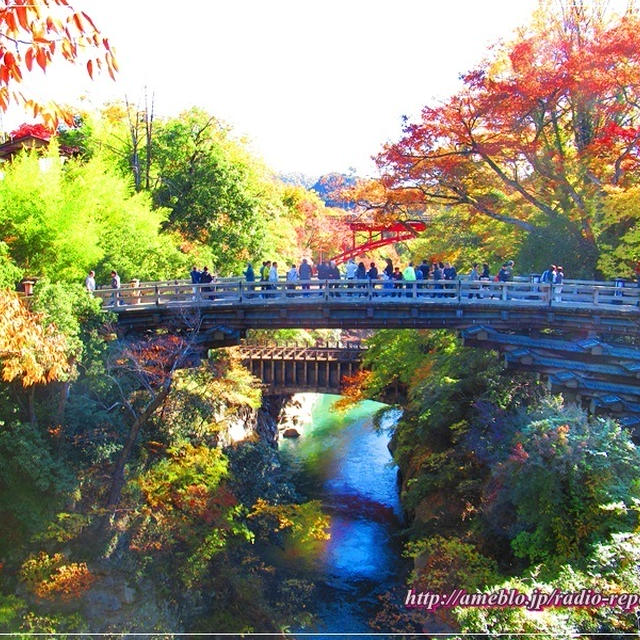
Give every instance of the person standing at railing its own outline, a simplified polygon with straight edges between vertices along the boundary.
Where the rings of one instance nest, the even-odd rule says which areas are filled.
[[[335,262],[336,261],[331,260],[328,266],[327,273],[327,279],[335,282],[331,284],[329,286],[330,289],[336,289],[340,286],[336,282],[340,280],[340,272]],[[336,296],[339,297],[339,293],[337,293]]]
[[[415,266],[414,270],[416,278],[416,296],[419,297],[423,295],[424,283],[425,278],[424,277],[423,271],[420,265],[416,267]]]
[[[416,276],[414,267],[413,262],[409,262],[408,266],[403,270],[402,277],[405,282],[406,280],[406,296],[411,298],[413,294],[412,292],[414,284],[412,283],[416,282]]]
[[[111,287],[114,291],[112,297],[111,303],[113,307],[114,306],[121,304],[119,289],[121,288],[121,284],[120,277],[114,269],[111,273]]]
[[[347,280],[352,280],[356,278],[356,273],[358,268],[353,258],[350,258],[346,265],[346,270],[345,274]]]
[[[268,287],[269,290],[277,290],[278,278],[279,278],[278,273],[278,267],[277,262],[273,261],[269,270],[268,281],[269,282]]]
[[[564,272],[562,266],[557,266],[554,284],[553,289],[554,287],[554,298],[556,302],[561,302],[562,286],[564,278]]]
[[[422,273],[423,278],[422,279],[426,281],[430,278],[430,267],[426,259],[423,259],[421,264],[417,267],[416,266],[416,270],[420,270]]]
[[[402,282],[403,276],[398,266],[396,266],[393,273],[394,287],[395,290],[398,290],[397,293],[392,294],[395,296],[396,295],[400,297],[402,296],[401,290],[403,286]]]
[[[434,289],[439,290],[443,289],[442,281],[444,278],[444,264],[441,262],[434,263],[433,274],[434,285]],[[443,295],[440,293],[435,293],[434,296],[436,297],[440,297]]]
[[[551,299],[551,293],[552,287],[556,279],[557,271],[556,265],[552,265],[542,273],[540,280],[541,283],[545,285],[544,291],[545,293],[545,298],[547,302]]]
[[[95,272],[91,269],[85,279],[85,287],[88,292],[92,294],[96,290],[95,276]]]
[[[379,276],[378,270],[375,264],[375,262],[371,262],[369,270],[367,271],[366,276],[370,282],[371,289],[374,289],[375,287],[374,281],[378,280]]]
[[[213,276],[209,271],[207,266],[205,266],[202,271],[200,275],[200,284],[209,284],[213,282]],[[208,286],[204,286],[201,290],[203,292],[210,293],[212,290],[212,288]],[[205,298],[213,299],[213,296],[207,295],[206,294]]]
[[[201,273],[194,264],[190,273],[191,284],[196,285],[200,283]],[[193,293],[193,298],[195,301],[198,297],[198,287],[194,286],[192,289]]]
[[[388,275],[385,268],[381,274],[381,278],[383,281],[382,289],[383,287],[383,296],[393,295],[393,286],[394,288],[393,279],[393,275],[391,276]]]
[[[255,273],[253,268],[252,263],[248,262],[246,270],[243,273],[247,283],[247,291],[253,292],[255,288],[254,281],[255,283]],[[252,297],[252,293],[248,293],[248,297]]]
[[[467,276],[467,280],[471,283],[469,288],[473,291],[476,290],[476,292],[479,288],[476,283],[480,280],[480,276],[477,263],[474,263],[471,270]],[[480,295],[477,291],[474,295],[471,291],[468,295],[468,298],[471,298],[475,295],[476,298],[480,298]]]
[[[312,277],[312,269],[306,258],[304,258],[301,263],[299,269],[299,280],[303,281],[302,288],[304,290],[310,290],[310,281]]]
[[[389,279],[393,278],[394,269],[392,261],[390,258],[386,258],[385,261],[385,266],[383,272],[387,275]]]
[[[260,272],[261,290],[264,291],[268,290],[269,287],[268,282],[269,277],[269,273],[271,266],[271,262],[267,260],[263,262]],[[264,297],[268,294],[263,294],[262,297]]]
[[[192,266],[192,270],[190,271],[190,275],[191,283],[193,284],[197,284],[200,282],[201,272],[197,269],[196,265]]]
[[[479,278],[480,282],[490,282],[491,278],[489,266],[487,263],[483,263],[483,268]],[[481,285],[481,297],[485,298],[487,294],[487,290],[491,287],[486,285]]]
[[[290,269],[287,271],[286,278],[287,285],[286,286],[287,290],[296,290],[296,284],[298,280],[299,276],[298,271],[295,264],[291,264]],[[287,294],[287,297],[292,297],[294,294]]]
[[[367,271],[364,262],[360,261],[358,264],[356,272],[356,280],[366,280],[367,276]],[[361,289],[366,286],[362,284],[358,284],[356,288]],[[358,295],[364,295],[363,293]]]
[[[326,281],[329,277],[329,264],[324,260],[318,264],[317,271],[317,276],[318,280],[322,281]]]
[[[455,267],[451,263],[447,262],[443,270],[444,279],[448,282],[445,284],[445,288],[450,290],[455,288],[455,285],[453,283],[457,278],[457,271]],[[455,297],[455,293],[453,294],[447,294],[448,296]]]

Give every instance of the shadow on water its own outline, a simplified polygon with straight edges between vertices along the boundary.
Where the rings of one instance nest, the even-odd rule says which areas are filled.
[[[364,633],[373,631],[368,623],[375,615],[379,607],[378,595],[400,587],[408,569],[402,557],[398,533],[401,527],[401,511],[398,494],[397,471],[387,447],[389,435],[375,431],[372,417],[385,405],[367,400],[344,414],[331,409],[336,396],[319,396],[313,411],[311,424],[304,426],[302,438],[283,442],[280,449],[296,472],[299,488],[307,497],[320,500],[325,513],[330,516],[330,539],[314,553],[293,552],[289,558],[281,557],[280,562],[296,564],[317,585],[314,612],[316,621],[313,627],[293,630],[293,632],[336,633]]]

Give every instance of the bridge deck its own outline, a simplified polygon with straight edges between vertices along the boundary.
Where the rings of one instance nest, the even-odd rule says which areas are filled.
[[[190,323],[196,315],[201,328],[223,327],[242,330],[257,328],[461,328],[477,325],[492,326],[496,328],[557,328],[599,333],[638,334],[640,329],[639,288],[577,282],[560,287],[524,282],[417,281],[412,283],[402,282],[399,287],[381,281],[314,280],[293,285],[281,282],[269,285],[239,281],[228,281],[206,284],[159,284],[116,290],[99,290],[94,293],[104,301],[105,308],[117,313],[122,328],[142,330]]]

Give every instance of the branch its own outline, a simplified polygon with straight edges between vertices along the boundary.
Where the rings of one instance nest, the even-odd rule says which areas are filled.
[[[483,152],[476,146],[475,150],[478,154],[500,178],[504,183],[511,187],[519,193],[530,203],[543,212],[552,217],[556,217],[556,212],[548,205],[536,198],[525,189],[524,189],[520,183],[508,177],[489,155]]]
[[[497,221],[516,226],[525,231],[532,233],[537,231],[537,227],[525,221],[506,215],[497,213],[478,201],[468,196],[467,197],[467,204],[469,204],[482,213]]]

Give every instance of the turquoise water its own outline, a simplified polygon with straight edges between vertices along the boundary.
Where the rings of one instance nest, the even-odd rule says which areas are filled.
[[[401,557],[398,533],[401,528],[401,512],[398,495],[397,471],[387,447],[389,437],[387,433],[377,433],[373,425],[373,415],[385,405],[367,400],[343,415],[331,407],[338,396],[321,396],[314,408],[312,422],[304,427],[304,434],[296,440],[287,440],[280,445],[283,453],[298,471],[299,485],[307,497],[321,500],[325,514],[330,516],[330,539],[310,561],[307,572],[316,585],[315,626],[294,631],[322,633],[365,633],[371,630],[369,623],[379,608],[378,595],[399,587],[406,573],[406,563]]]

